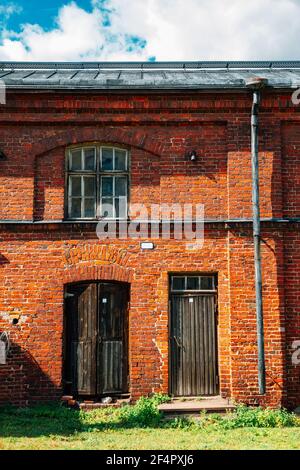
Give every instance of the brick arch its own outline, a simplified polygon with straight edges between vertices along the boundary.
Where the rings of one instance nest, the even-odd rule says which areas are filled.
[[[116,281],[131,283],[133,279],[133,269],[124,267],[117,265],[75,265],[77,266],[72,266],[66,269],[63,274],[63,284],[66,284],[76,282],[99,280]]]
[[[129,147],[134,147],[146,151],[160,157],[164,146],[154,138],[150,136],[145,132],[131,129],[123,129],[107,127],[103,128],[92,127],[76,128],[76,129],[59,131],[50,136],[45,136],[35,143],[27,144],[26,149],[36,156],[42,156],[55,149],[55,148],[66,147],[70,145],[87,143],[90,142],[100,142],[121,145]]]
[[[126,266],[129,260],[129,255],[127,250],[123,248],[118,248],[105,244],[100,243],[86,244],[81,245],[76,243],[69,243],[65,250],[65,257],[67,265],[75,266],[79,263],[93,263],[114,265],[118,265],[123,267]]]

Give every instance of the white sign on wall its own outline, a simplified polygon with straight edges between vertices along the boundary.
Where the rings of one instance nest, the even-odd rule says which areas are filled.
[[[0,365],[2,365],[6,364],[6,343],[2,340],[0,340]]]

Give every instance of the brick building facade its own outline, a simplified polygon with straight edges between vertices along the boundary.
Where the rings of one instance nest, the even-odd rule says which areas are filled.
[[[66,392],[86,396],[128,394],[133,398],[157,391],[186,395],[202,390],[198,375],[213,374],[213,380],[203,394],[218,394],[248,403],[295,407],[300,401],[300,366],[295,349],[300,337],[300,233],[300,107],[290,102],[294,83],[300,83],[299,65],[270,67],[264,64],[201,70],[195,65],[182,69],[163,64],[160,70],[145,65],[129,71],[121,64],[105,68],[96,63],[84,68],[81,64],[41,65],[3,64],[0,77],[7,85],[6,105],[0,105],[0,255],[0,332],[9,332],[11,345],[6,364],[0,365],[0,401],[22,405],[39,400],[59,399]],[[140,243],[151,238],[119,238],[99,240],[96,233],[97,222],[93,203],[104,200],[104,183],[112,186],[106,190],[113,200],[126,196],[133,203],[153,204],[190,203],[204,205],[204,242],[201,248],[185,239],[155,239],[153,250],[143,250]],[[250,131],[251,93],[244,87],[244,78],[253,75],[267,76],[270,85],[263,93],[260,114],[259,146],[262,231],[262,255],[267,389],[265,397],[258,394],[255,298],[252,226]],[[205,294],[215,303],[211,310],[207,300],[206,315],[215,315],[210,334],[205,325],[201,331],[208,337],[190,339],[192,346],[212,344],[203,372],[194,351],[196,382],[183,385],[175,381],[185,355],[176,357],[183,346],[172,330],[171,310],[185,312],[184,299],[189,293],[188,285],[180,282],[191,283],[191,303]],[[66,335],[68,308],[80,314],[82,321],[94,322],[98,343],[93,357],[93,336],[76,337]],[[99,325],[108,315],[105,304],[110,297],[126,320],[116,326],[123,334],[103,333]],[[118,377],[109,379],[111,372],[126,355],[120,377],[123,385],[117,384]],[[69,187],[71,177],[82,177],[79,193]],[[118,167],[117,156],[111,164],[110,155],[126,155],[127,163]],[[83,168],[86,156],[85,149],[91,149],[91,169]],[[82,360],[71,351],[70,340],[79,350],[83,341]],[[126,286],[128,297],[121,306],[119,286]],[[188,327],[197,331],[197,313]],[[79,360],[87,361],[84,372],[79,371]],[[183,291],[172,294],[172,281]],[[126,191],[120,188],[118,178],[126,180]],[[202,279],[213,283],[201,291]],[[188,156],[191,151],[196,151],[196,160],[192,162]],[[80,308],[84,295],[88,306]],[[77,383],[71,376],[75,366]]]

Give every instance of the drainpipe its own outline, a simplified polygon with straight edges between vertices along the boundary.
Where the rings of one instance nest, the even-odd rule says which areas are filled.
[[[255,77],[246,81],[246,87],[253,90],[253,100],[251,118],[251,154],[252,176],[252,194],[253,216],[253,229],[254,251],[255,279],[256,305],[257,335],[258,359],[258,378],[259,394],[264,395],[266,392],[265,365],[264,338],[263,313],[262,288],[261,244],[260,216],[259,181],[258,137],[259,121],[258,116],[261,93],[261,89],[267,85],[267,79]]]

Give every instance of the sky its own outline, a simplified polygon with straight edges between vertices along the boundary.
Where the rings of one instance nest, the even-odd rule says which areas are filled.
[[[128,61],[193,60],[300,60],[300,0],[73,0],[0,0],[0,61],[89,61],[124,60]]]

